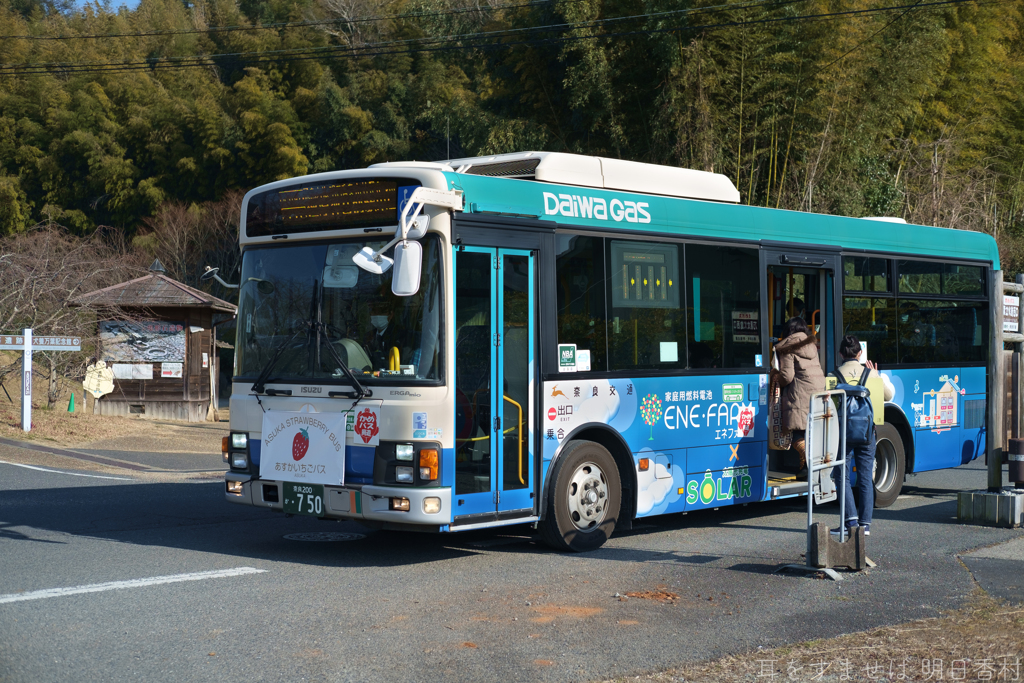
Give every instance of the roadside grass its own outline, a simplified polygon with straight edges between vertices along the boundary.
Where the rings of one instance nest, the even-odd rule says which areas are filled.
[[[819,681],[825,683],[836,681],[1024,681],[1024,604],[1013,606],[995,600],[979,589],[964,608],[947,612],[941,617],[921,620],[899,625],[771,649],[764,649],[640,676],[613,679],[607,683],[624,683],[628,681],[685,681],[689,683],[722,683],[782,681]]]
[[[71,446],[140,434],[145,428],[140,425],[141,420],[127,417],[86,414],[82,408],[80,413],[77,404],[82,395],[76,394],[76,413],[67,413],[67,401],[53,409],[47,409],[44,402],[33,402],[32,419],[32,428],[30,432],[23,432],[21,424],[21,403],[9,403],[6,396],[0,396],[0,436],[23,441],[32,441],[64,446]]]
[[[17,376],[9,377],[3,385],[10,397],[0,390],[0,437],[66,447],[87,446],[100,450],[138,450],[143,443],[146,450],[154,452],[202,452],[220,454],[220,431],[216,429],[196,429],[194,425],[158,422],[137,417],[96,415],[86,411],[86,399],[81,383],[72,381],[51,409],[46,406],[47,379],[37,366],[33,381],[32,429],[28,432],[22,431],[21,420],[20,383]],[[75,409],[73,413],[68,411],[69,402],[74,392]],[[227,433],[227,422],[217,423]],[[199,423],[213,428],[214,423]]]

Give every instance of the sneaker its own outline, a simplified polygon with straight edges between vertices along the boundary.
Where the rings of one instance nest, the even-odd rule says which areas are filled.
[[[852,526],[848,526],[846,530],[846,536],[848,537],[854,533],[857,528],[857,524]],[[831,535],[839,537],[843,534],[841,528],[837,528],[830,531]]]
[[[864,527],[864,535],[866,536],[870,536],[870,524],[866,524],[868,525],[863,525]]]

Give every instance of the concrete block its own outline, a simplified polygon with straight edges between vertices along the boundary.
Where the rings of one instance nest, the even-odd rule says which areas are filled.
[[[812,525],[811,534],[810,554],[807,559],[809,566],[821,568],[845,567],[859,572],[867,567],[864,528],[860,526],[852,531],[845,543],[841,543],[837,538],[832,536],[827,525],[820,522]]]
[[[965,523],[1011,528],[1015,528],[1024,524],[1024,491],[1008,488],[998,492],[979,491],[967,492],[959,492],[958,497],[958,520]]]
[[[973,494],[970,492],[959,492],[957,500],[957,519],[963,521],[968,521],[972,520],[974,516],[973,511]]]

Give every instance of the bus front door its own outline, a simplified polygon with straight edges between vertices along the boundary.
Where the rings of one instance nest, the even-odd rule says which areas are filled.
[[[534,405],[531,399],[535,364],[534,336],[535,298],[534,255],[526,250],[463,246],[454,249],[456,402],[455,522],[461,524],[532,515],[534,482],[532,426]]]

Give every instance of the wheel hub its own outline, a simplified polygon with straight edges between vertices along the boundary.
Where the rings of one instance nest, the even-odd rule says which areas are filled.
[[[604,474],[596,464],[588,462],[579,466],[573,474],[568,484],[567,499],[570,518],[575,526],[582,531],[589,531],[598,527],[604,520],[607,514],[608,486]]]

